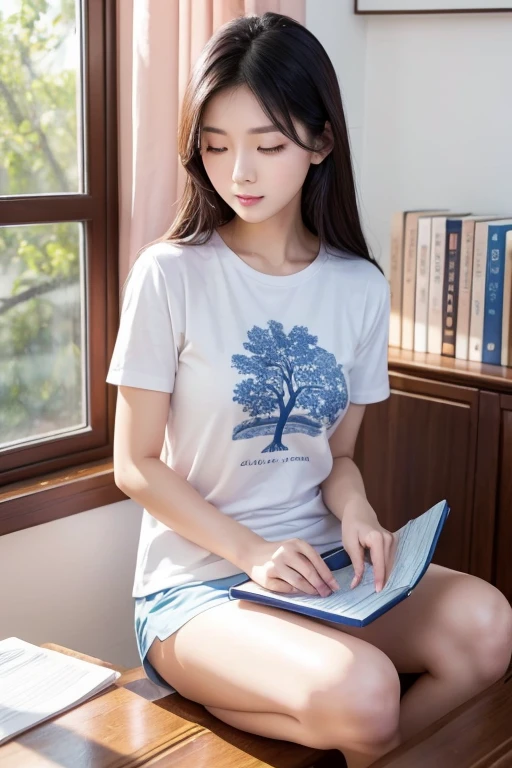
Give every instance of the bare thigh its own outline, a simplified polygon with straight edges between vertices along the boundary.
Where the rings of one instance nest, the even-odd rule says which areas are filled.
[[[399,673],[430,671],[439,676],[456,673],[459,666],[462,675],[467,675],[468,665],[476,670],[476,665],[489,667],[490,676],[494,674],[493,665],[507,666],[510,656],[512,613],[507,600],[495,587],[480,578],[432,563],[410,596],[366,627],[361,628],[344,626],[321,622],[323,625],[340,628],[346,633],[372,644],[390,658]]]
[[[375,708],[374,719],[385,740],[392,734],[398,720],[400,696],[399,679],[393,664],[385,654],[367,642],[303,616],[271,607],[235,600],[214,607],[196,616],[165,641],[155,640],[148,653],[149,662],[180,694],[203,705],[217,717],[243,730],[321,748],[340,748],[335,741],[346,736],[346,743],[357,742],[359,723],[372,720],[371,708]],[[326,743],[325,724],[334,714],[332,743]]]

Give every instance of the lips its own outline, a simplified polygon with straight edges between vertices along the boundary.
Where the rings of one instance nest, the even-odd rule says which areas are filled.
[[[236,195],[239,199],[246,200],[252,200],[261,199],[262,196],[258,196],[242,195]]]

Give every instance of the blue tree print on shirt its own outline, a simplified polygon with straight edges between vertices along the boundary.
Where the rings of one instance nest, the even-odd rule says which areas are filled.
[[[348,397],[345,378],[335,356],[317,345],[318,337],[311,335],[305,326],[294,326],[287,336],[282,324],[271,320],[267,328],[253,327],[247,334],[249,341],[242,345],[251,355],[236,354],[232,356],[232,367],[248,377],[235,386],[233,400],[244,406],[243,410],[252,417],[236,426],[233,432],[233,440],[250,438],[263,435],[273,435],[273,441],[261,452],[285,451],[289,449],[282,442],[283,434],[298,432],[316,436],[334,424],[339,414],[346,406]]]

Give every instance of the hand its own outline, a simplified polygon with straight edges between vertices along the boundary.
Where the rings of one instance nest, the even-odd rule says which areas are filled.
[[[351,559],[355,573],[351,586],[352,589],[359,584],[364,572],[365,549],[369,549],[375,577],[375,587],[377,592],[382,590],[392,569],[396,550],[396,536],[381,526],[374,511],[366,499],[361,497],[347,505],[342,515],[342,543]]]
[[[302,592],[312,595],[328,596],[339,588],[329,568],[316,551],[309,543],[301,539],[295,538],[273,543],[263,539],[249,555],[249,565],[244,569],[251,579],[264,588],[274,591],[291,594]]]

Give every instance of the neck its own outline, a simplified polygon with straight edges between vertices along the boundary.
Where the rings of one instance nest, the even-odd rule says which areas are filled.
[[[320,246],[318,238],[304,226],[300,213],[292,218],[285,210],[264,222],[252,223],[243,220],[238,216],[218,230],[230,249],[250,263],[254,260],[266,264],[274,270],[285,269],[287,265],[295,265],[313,261],[317,256]]]

